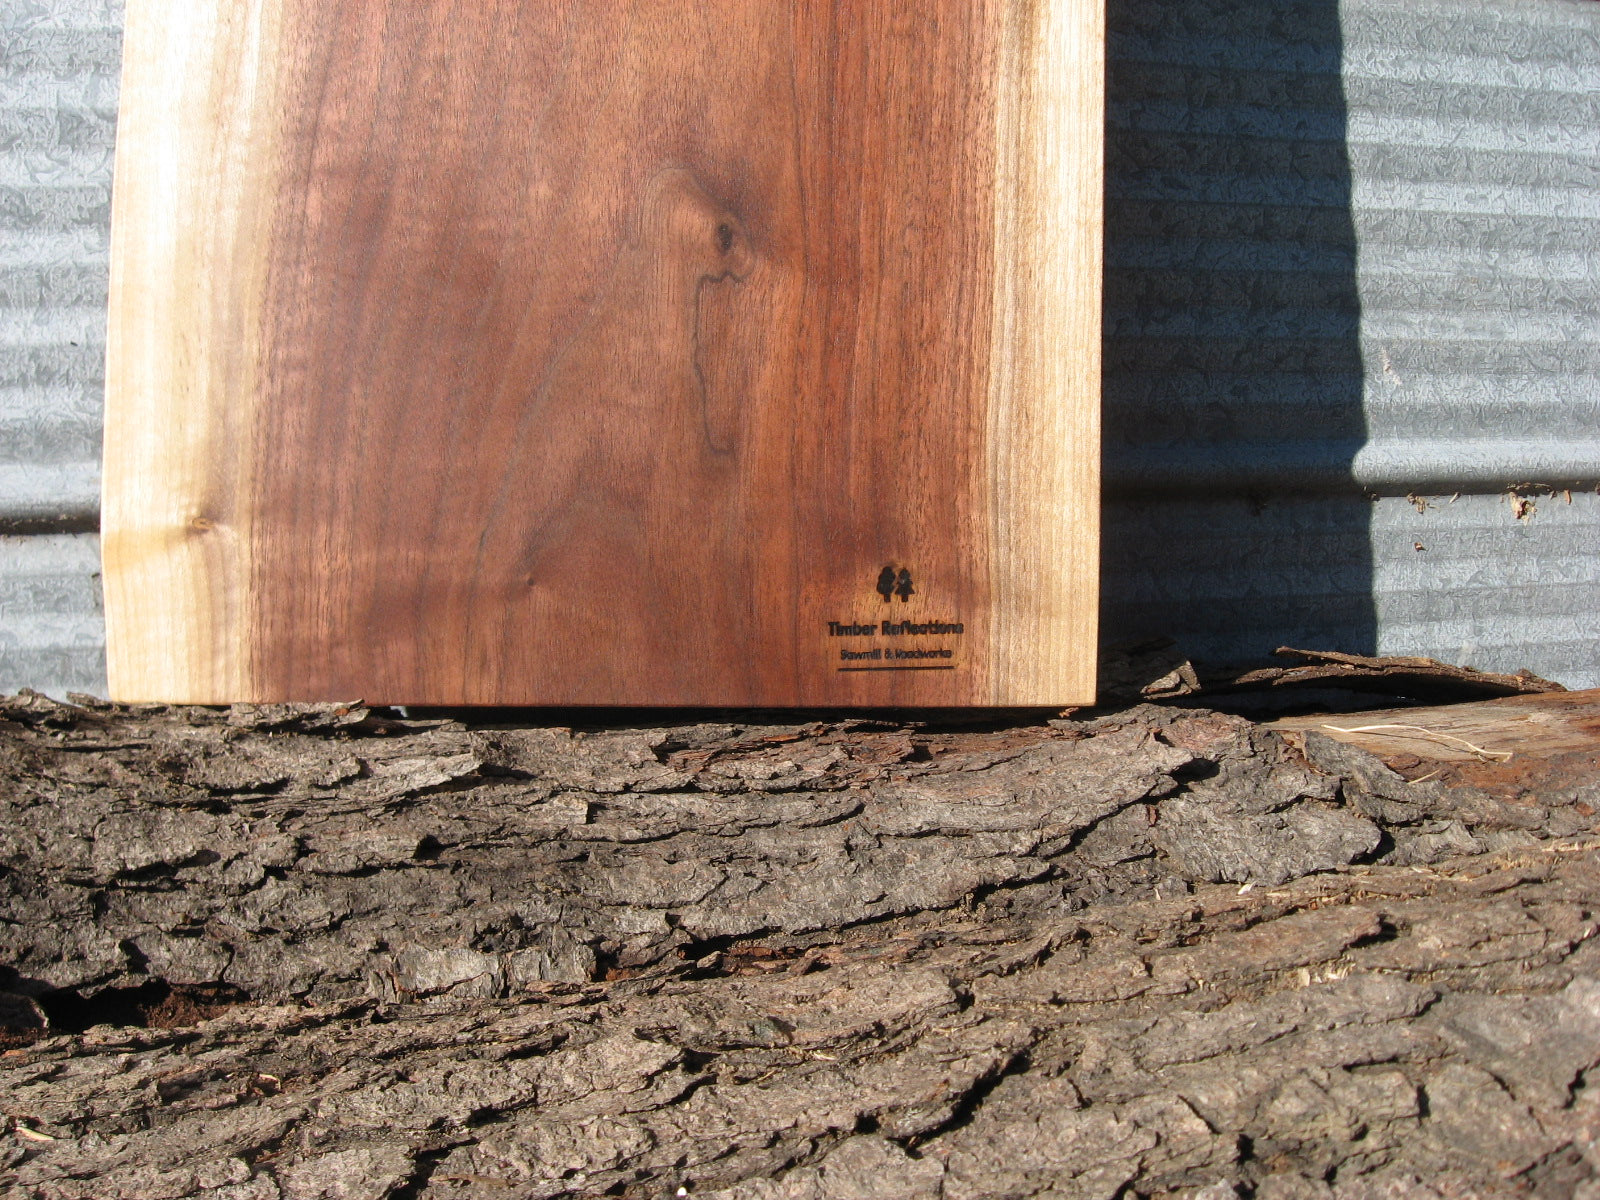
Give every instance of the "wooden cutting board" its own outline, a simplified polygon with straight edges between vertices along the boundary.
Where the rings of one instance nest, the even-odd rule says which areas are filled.
[[[111,690],[117,699],[197,702],[364,699],[375,704],[1060,705],[1092,700],[1096,610],[1103,31],[1098,0],[193,0],[129,0],[115,191],[103,522]]]

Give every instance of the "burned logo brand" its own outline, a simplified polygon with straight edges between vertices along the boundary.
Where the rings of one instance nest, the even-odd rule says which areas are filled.
[[[886,620],[871,621],[851,620],[831,620],[826,623],[829,638],[872,639],[840,647],[836,659],[838,672],[861,672],[955,670],[956,649],[948,639],[958,639],[965,631],[963,622],[942,620]],[[909,567],[889,563],[880,570],[873,586],[882,604],[892,604],[897,597],[903,605],[919,592]],[[943,643],[921,643],[907,646],[900,638],[943,638]],[[880,639],[894,639],[894,644],[873,644]]]
[[[898,596],[902,603],[908,602],[911,595],[916,594],[911,574],[908,568],[896,568],[892,565],[886,565],[878,575],[875,589],[885,603],[890,603],[894,597]]]

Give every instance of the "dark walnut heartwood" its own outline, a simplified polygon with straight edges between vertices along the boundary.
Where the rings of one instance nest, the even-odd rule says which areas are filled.
[[[104,530],[112,692],[122,700],[206,701],[363,698],[370,702],[772,705],[1065,704],[1092,698],[1097,556],[1102,19],[1099,0],[584,0],[193,0],[179,21],[159,0],[130,0],[115,201]]]

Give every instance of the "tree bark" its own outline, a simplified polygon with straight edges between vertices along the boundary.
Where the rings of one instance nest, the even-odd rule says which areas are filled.
[[[1024,714],[815,721],[752,718],[572,727],[398,719],[358,707],[165,709],[65,706],[23,696],[0,707],[3,1018],[13,1047],[0,1058],[0,1097],[12,1131],[0,1156],[0,1190],[27,1197],[727,1197],[1392,1197],[1600,1195],[1600,1095],[1587,1081],[1600,1059],[1600,888],[1594,771],[1409,780],[1366,752],[1310,732],[1302,749],[1238,716],[1149,705],[1071,720]]]

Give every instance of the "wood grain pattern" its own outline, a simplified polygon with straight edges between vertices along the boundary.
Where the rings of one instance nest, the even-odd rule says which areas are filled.
[[[1098,602],[1099,413],[1102,249],[1104,13],[1093,3],[1041,3],[1009,7],[1003,33],[997,128],[995,322],[987,436],[993,603],[990,619],[992,694],[1028,704],[1056,696],[1095,696],[1094,616]]]
[[[248,696],[256,690],[248,658],[253,597],[249,587],[253,518],[246,490],[254,459],[254,405],[261,371],[261,313],[278,154],[274,62],[280,14],[272,0],[197,6],[190,23],[178,26],[154,3],[127,7],[124,84],[135,101],[119,131],[113,225],[102,529],[109,662],[113,693],[175,698]]]
[[[119,698],[203,701],[365,697],[369,702],[629,704],[1067,704],[1092,698],[1095,606],[1102,33],[1098,0],[979,0],[851,5],[839,0],[598,0],[582,4],[449,0],[197,0],[195,21],[176,29],[159,0],[130,0],[114,226],[104,530],[112,690]]]

